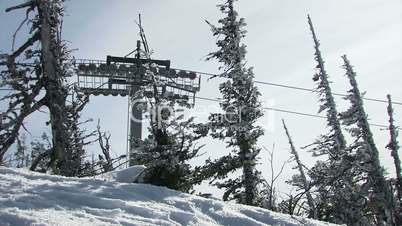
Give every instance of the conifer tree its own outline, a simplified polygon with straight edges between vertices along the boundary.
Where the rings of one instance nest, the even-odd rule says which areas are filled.
[[[391,152],[391,156],[393,157],[396,174],[395,188],[396,192],[396,199],[395,216],[397,225],[401,225],[402,223],[402,180],[401,163],[398,152],[400,147],[398,141],[397,142],[398,132],[396,127],[394,124],[394,119],[392,103],[390,95],[387,95],[388,103],[387,111],[389,116],[389,125],[390,141],[388,145],[385,147],[388,148]]]
[[[150,134],[144,141],[139,142],[134,156],[134,161],[147,167],[144,176],[144,182],[160,186],[164,186],[173,189],[185,192],[190,192],[193,187],[193,177],[195,170],[188,162],[196,156],[203,145],[197,146],[194,144],[200,137],[193,132],[193,118],[185,120],[183,115],[180,115],[173,118],[164,126],[163,135],[153,133],[150,127]]]
[[[333,96],[328,75],[325,69],[324,61],[319,48],[320,44],[316,36],[312,22],[310,16],[308,16],[308,21],[313,38],[315,46],[315,59],[317,62],[316,68],[318,72],[314,75],[313,79],[317,85],[316,90],[319,96],[320,107],[318,112],[320,113],[324,111],[326,112],[327,120],[327,127],[329,127],[329,133],[319,138],[313,150],[317,155],[323,154],[327,154],[330,159],[339,160],[345,153],[346,143],[341,127],[340,122],[338,118],[338,112],[336,108],[336,104]]]
[[[353,159],[349,149],[346,148],[346,142],[342,130],[334,97],[330,85],[329,77],[325,69],[325,64],[320,49],[320,43],[316,35],[310,16],[308,16],[308,21],[314,42],[316,66],[317,71],[312,80],[316,82],[316,91],[318,94],[320,106],[319,113],[324,112],[326,113],[328,133],[319,137],[312,145],[312,151],[315,156],[324,156],[328,159],[318,161],[309,173],[312,181],[319,194],[317,197],[317,210],[319,215],[319,219],[330,221],[337,223],[347,223],[348,219],[354,220],[359,217],[351,217],[350,213],[355,213],[356,211],[353,203],[345,206],[344,204],[352,200],[356,200],[358,197],[345,197],[345,194],[351,194],[352,190],[356,190],[355,185],[351,180],[353,168]]]
[[[372,213],[374,218],[374,224],[379,225],[394,225],[393,208],[393,198],[384,175],[384,170],[380,164],[379,153],[374,141],[363,104],[362,95],[358,87],[354,70],[345,54],[342,58],[344,62],[344,67],[346,71],[346,76],[348,77],[351,87],[346,98],[350,103],[351,105],[348,110],[340,114],[343,124],[347,126],[350,133],[354,140],[354,141],[350,147],[355,152],[356,164],[358,164],[358,170],[360,170],[360,177],[363,179],[362,190],[367,199],[366,210],[368,214]]]
[[[166,85],[160,78],[160,74],[155,64],[144,64],[145,70],[145,78],[152,81],[135,93],[136,97],[144,97],[144,91],[150,94],[143,109],[149,113],[147,116],[150,122],[149,131],[149,136],[143,140],[135,140],[135,145],[133,145],[131,160],[137,164],[142,164],[147,167],[144,172],[144,182],[160,186],[165,186],[169,188],[186,192],[190,192],[195,182],[192,178],[196,170],[189,164],[189,160],[197,156],[197,154],[202,146],[196,146],[195,142],[202,137],[193,132],[197,129],[193,122],[193,118],[185,119],[183,114],[174,115],[179,112],[178,107],[190,107],[186,100],[169,98],[166,94]],[[141,43],[137,42],[137,58],[144,57],[150,59],[151,55],[144,31],[140,22],[140,34],[145,51],[140,51]],[[165,87],[160,91],[160,86]]]
[[[75,87],[69,96],[71,99],[71,104],[66,105],[66,119],[64,123],[66,130],[65,132],[66,136],[65,141],[66,139],[65,155],[64,162],[59,166],[64,176],[74,177],[78,177],[84,175],[83,169],[86,156],[86,152],[85,147],[93,142],[93,138],[96,134],[95,131],[89,132],[81,128],[81,126],[92,120],[81,121],[81,113],[82,111],[89,101],[89,96],[79,93]]]
[[[223,65],[219,68],[225,71],[219,76],[227,78],[227,81],[220,84],[219,89],[223,97],[220,106],[224,113],[211,115],[210,120],[211,131],[212,137],[227,141],[227,147],[232,149],[232,153],[214,161],[209,161],[210,164],[209,175],[213,175],[214,179],[226,179],[225,181],[213,182],[217,187],[225,189],[223,200],[234,199],[243,204],[252,205],[257,205],[258,190],[258,186],[261,182],[260,173],[255,167],[257,163],[257,157],[260,151],[256,144],[257,140],[263,133],[263,129],[259,126],[255,125],[257,120],[263,115],[259,98],[260,94],[254,83],[254,76],[252,68],[246,68],[245,63],[246,46],[240,42],[244,39],[246,31],[244,29],[245,23],[243,18],[238,19],[238,14],[234,9],[234,4],[235,0],[227,0],[217,6],[225,16],[217,22],[221,25],[215,26],[207,22],[211,26],[212,34],[218,38],[217,42],[218,50],[209,54],[207,60],[217,59]],[[242,175],[235,179],[227,179],[229,173],[238,169],[242,169]]]
[[[387,95],[388,103],[387,111],[389,116],[389,125],[390,141],[388,145],[386,147],[391,151],[391,155],[393,158],[395,167],[396,179],[397,197],[399,201],[401,201],[402,195],[402,177],[401,162],[398,153],[398,151],[400,147],[398,141],[397,142],[398,132],[396,127],[394,124],[394,120],[392,103],[390,95]]]
[[[286,135],[287,135],[291,151],[291,155],[292,154],[294,159],[297,164],[297,169],[298,169],[303,188],[307,198],[307,200],[310,210],[309,216],[314,219],[318,218],[317,217],[317,213],[314,200],[311,194],[310,189],[310,185],[308,181],[305,173],[303,164],[302,164],[297,151],[293,143],[293,141],[289,133],[284,120],[282,118],[282,122]]]

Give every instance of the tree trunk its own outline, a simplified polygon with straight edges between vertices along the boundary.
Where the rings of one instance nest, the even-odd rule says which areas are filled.
[[[52,2],[48,0],[40,0],[38,3],[38,8],[41,25],[40,34],[43,71],[46,93],[46,105],[49,109],[50,113],[50,122],[52,130],[52,135],[53,151],[51,159],[51,166],[54,171],[54,173],[64,175],[66,174],[67,168],[65,164],[66,136],[64,123],[66,111],[65,102],[65,91],[62,85],[62,76],[58,67],[59,62],[58,61],[60,53],[60,47],[56,39],[56,27],[58,29],[57,18],[51,18],[52,8]]]
[[[252,165],[249,157],[251,154],[249,150],[244,150],[243,152],[242,150],[243,156],[243,162],[244,160],[243,167],[243,171],[245,194],[245,204],[250,205],[254,205],[255,195],[255,191],[254,193],[255,187],[255,183],[253,177],[253,169],[254,169],[253,165]]]

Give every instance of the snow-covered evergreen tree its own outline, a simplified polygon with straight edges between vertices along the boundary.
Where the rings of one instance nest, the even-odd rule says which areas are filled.
[[[291,153],[293,156],[294,160],[297,164],[297,168],[299,172],[301,183],[307,198],[307,202],[309,207],[309,217],[315,219],[317,219],[317,212],[315,203],[310,191],[310,184],[307,180],[307,178],[304,170],[304,166],[301,161],[292,139],[287,128],[284,120],[282,120],[282,123],[289,142]]]
[[[312,151],[314,151],[316,155],[325,154],[331,159],[338,160],[345,154],[346,143],[341,127],[340,122],[338,118],[338,112],[336,108],[336,104],[334,99],[330,85],[329,77],[325,69],[324,61],[319,48],[320,44],[316,36],[312,22],[310,16],[308,16],[308,21],[313,38],[315,46],[315,59],[317,62],[316,68],[317,72],[312,79],[316,82],[316,91],[318,94],[320,104],[319,113],[325,111],[327,118],[327,126],[329,130],[328,134],[321,136],[316,142]]]
[[[353,220],[356,218],[349,215],[352,212],[356,212],[353,204],[349,205],[343,205],[347,202],[355,199],[351,197],[346,197],[345,194],[350,193],[355,189],[351,179],[352,164],[353,160],[350,151],[346,147],[346,142],[342,130],[335,101],[333,95],[330,85],[329,77],[325,69],[325,64],[320,49],[320,43],[316,35],[310,16],[308,16],[308,21],[314,42],[316,66],[317,72],[312,79],[316,82],[316,91],[318,94],[320,106],[319,113],[324,112],[326,113],[328,133],[320,136],[311,146],[313,154],[317,156],[325,156],[326,160],[319,160],[309,173],[316,190],[318,194],[316,198],[317,204],[317,210],[319,215],[319,219],[341,223],[347,223],[349,219]]]
[[[394,123],[393,109],[392,105],[391,96],[387,94],[388,104],[387,110],[389,117],[389,125],[390,141],[388,145],[386,146],[391,152],[391,154],[392,158],[393,156],[396,173],[396,177],[397,183],[396,181],[397,193],[397,197],[401,202],[402,194],[402,177],[401,162],[398,153],[400,147],[397,139],[398,137],[398,132],[396,127]]]
[[[234,4],[235,0],[227,0],[223,3],[218,5],[219,9],[226,16],[218,21],[221,26],[214,26],[208,22],[214,35],[218,38],[217,42],[218,50],[209,54],[207,60],[215,59],[224,64],[219,68],[225,71],[220,75],[228,80],[221,84],[219,88],[222,95],[222,101],[220,105],[224,113],[211,115],[211,124],[212,136],[217,139],[226,140],[228,148],[232,149],[232,154],[227,155],[215,161],[210,161],[209,175],[214,175],[214,179],[226,179],[223,181],[213,182],[217,187],[225,189],[224,200],[235,199],[240,203],[251,205],[257,205],[256,201],[258,194],[257,188],[261,181],[260,172],[256,170],[257,158],[260,150],[256,145],[257,140],[263,133],[263,129],[256,125],[256,121],[263,115],[260,101],[257,98],[261,95],[254,83],[254,76],[252,68],[246,68],[245,62],[246,46],[240,42],[244,37],[246,32],[244,29],[245,23],[243,18],[238,19],[238,15],[234,8]],[[238,169],[242,169],[242,175],[235,179],[227,179],[228,174]]]
[[[84,124],[92,120],[81,121],[81,113],[84,108],[89,101],[89,96],[80,93],[75,89],[71,89],[72,93],[68,96],[72,98],[70,104],[66,105],[66,118],[65,123],[66,132],[65,130],[66,138],[65,156],[64,160],[60,160],[60,169],[63,173],[64,176],[77,177],[84,175],[83,171],[86,154],[85,146],[93,142],[96,131],[88,132],[80,127]]]
[[[362,95],[358,87],[354,70],[345,54],[342,58],[344,62],[344,67],[346,71],[346,76],[348,77],[351,87],[346,98],[350,103],[351,105],[348,110],[340,114],[343,124],[347,126],[350,133],[354,140],[350,147],[355,153],[355,163],[358,167],[360,179],[363,181],[361,193],[365,196],[367,202],[364,206],[367,216],[373,215],[374,219],[371,223],[377,225],[394,225],[393,208],[393,198],[390,191],[390,187],[385,178],[384,174],[384,170],[380,164],[379,153],[375,143],[373,137],[368,121],[367,115],[364,109]]]
[[[388,103],[387,111],[389,116],[389,125],[390,141],[386,147],[387,148],[391,151],[391,155],[394,161],[395,170],[396,178],[395,182],[396,198],[395,216],[397,225],[401,225],[402,223],[402,182],[401,161],[398,152],[400,147],[397,139],[398,137],[398,131],[394,123],[394,119],[392,103],[390,95],[387,95]]]
[[[143,109],[147,114],[150,123],[149,130],[149,135],[146,139],[134,141],[131,152],[133,153],[130,159],[137,164],[142,164],[147,167],[144,173],[144,182],[186,192],[190,192],[194,184],[199,182],[192,179],[195,170],[188,162],[196,156],[202,146],[198,146],[194,143],[201,137],[193,131],[197,130],[192,118],[185,119],[183,114],[175,115],[179,112],[178,107],[190,107],[186,100],[169,98],[166,94],[166,85],[160,78],[159,70],[155,64],[144,64],[145,70],[144,78],[151,82],[143,87],[135,94],[136,98],[148,98]],[[140,51],[141,43],[137,43],[137,58],[143,57],[149,59],[152,57],[147,43],[143,29],[139,23],[140,30],[140,34],[145,51]],[[149,95],[144,95],[145,91]]]
[[[173,118],[165,125],[163,130],[159,130],[164,134],[158,133],[154,134],[150,127],[150,134],[145,140],[139,143],[134,156],[134,161],[147,167],[145,171],[144,182],[160,186],[165,186],[169,188],[185,192],[190,192],[194,184],[192,178],[195,172],[194,168],[190,165],[189,160],[194,159],[203,145],[197,147],[195,143],[200,137],[192,131],[194,130],[193,118],[185,120],[183,115],[179,115],[178,117],[170,116]]]

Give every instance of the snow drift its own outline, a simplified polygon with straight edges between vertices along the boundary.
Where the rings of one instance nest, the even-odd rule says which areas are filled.
[[[118,170],[105,173],[95,177],[95,178],[102,179],[110,181],[114,181],[124,183],[142,182],[143,180],[143,174],[146,167],[142,165],[135,165],[137,166],[132,166],[122,170]]]
[[[216,200],[203,198],[152,185],[127,183],[120,183],[115,180],[127,179],[124,173],[113,174],[119,176],[106,179],[90,178],[69,178],[35,173],[25,170],[0,167],[0,226],[15,225],[69,225],[187,225],[281,225],[288,226],[305,225],[318,226],[330,224],[272,212],[264,209],[228,203]],[[137,168],[128,170],[134,172],[139,172]]]

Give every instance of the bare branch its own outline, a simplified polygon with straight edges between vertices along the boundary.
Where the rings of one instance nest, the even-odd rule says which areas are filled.
[[[25,43],[9,56],[9,61],[12,60],[12,62],[13,62],[15,58],[16,58],[24,52],[27,48],[31,46],[37,41],[40,39],[40,33],[38,32],[36,32],[32,37],[28,39]]]
[[[5,12],[9,12],[14,10],[28,7],[34,7],[35,5],[35,1],[33,0],[26,2],[18,5],[7,8],[6,8]]]
[[[5,134],[1,134],[0,137],[1,144],[0,147],[0,162],[8,149],[15,141],[18,135],[18,133],[20,129],[23,124],[23,120],[29,115],[33,112],[37,110],[41,107],[45,105],[46,100],[47,99],[43,98],[42,99],[35,103],[32,107],[25,105],[18,116],[17,114],[11,129],[6,129],[8,130]]]
[[[101,132],[100,125],[100,120],[98,119],[97,131],[98,135],[98,141],[104,157],[105,157],[106,162],[102,167],[104,168],[104,172],[112,171],[113,169],[113,161],[111,157],[110,156],[110,139],[111,135],[106,133],[107,132]]]
[[[49,149],[44,152],[38,155],[35,159],[35,161],[34,159],[30,168],[31,171],[35,171],[37,167],[41,160],[45,159],[46,157],[50,157],[51,153],[52,153],[52,149]]]
[[[33,6],[32,6],[26,10],[26,15],[24,19],[20,24],[13,35],[12,46],[12,51],[14,51],[15,43],[16,36],[19,31],[26,22],[27,21],[29,17],[29,13],[33,10]]]

